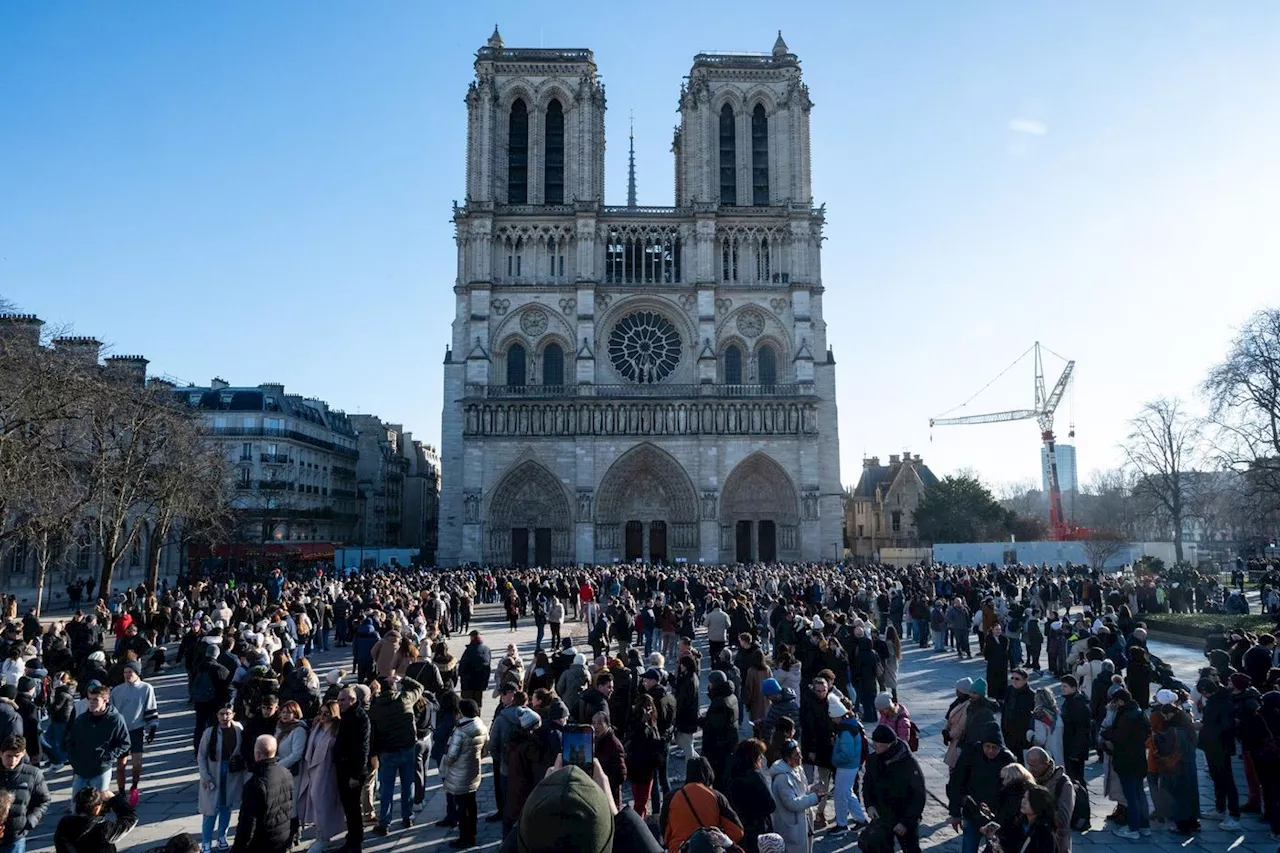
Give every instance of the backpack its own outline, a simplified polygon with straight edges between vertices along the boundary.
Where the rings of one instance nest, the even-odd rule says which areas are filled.
[[[909,721],[909,732],[907,744],[911,752],[917,752],[919,748],[919,738],[920,730],[917,724],[913,721]]]
[[[1091,818],[1090,802],[1087,789],[1074,779],[1064,775],[1055,791],[1055,797],[1060,797],[1063,791],[1062,784],[1069,783],[1073,786],[1075,793],[1075,799],[1069,825],[1073,831],[1084,832],[1090,830]]]
[[[191,692],[192,703],[205,702],[214,702],[216,698],[216,692],[214,682],[210,670],[206,667],[200,670],[193,681]]]

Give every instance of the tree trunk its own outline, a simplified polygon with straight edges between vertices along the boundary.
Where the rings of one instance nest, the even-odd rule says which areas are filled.
[[[41,535],[36,557],[36,571],[35,575],[36,595],[35,612],[38,618],[42,613],[44,594],[44,587],[49,561],[49,534],[46,530]]]
[[[97,593],[97,597],[109,602],[113,574],[121,556],[117,551],[119,540],[119,533],[113,529],[103,540],[101,559],[102,563]]]
[[[1175,556],[1177,562],[1183,562],[1183,539],[1181,519],[1177,517],[1174,521],[1175,528],[1174,533]]]
[[[162,515],[158,520],[150,538],[147,559],[147,584],[149,592],[156,593],[159,588],[159,570],[161,553],[169,534],[170,522]]]

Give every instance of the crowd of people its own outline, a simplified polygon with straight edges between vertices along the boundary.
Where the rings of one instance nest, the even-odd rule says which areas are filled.
[[[630,851],[739,848],[746,853],[809,853],[816,839],[850,834],[867,853],[917,850],[927,797],[918,752],[923,734],[897,690],[905,644],[934,654],[984,658],[983,677],[962,679],[940,727],[949,779],[944,799],[966,853],[986,844],[1003,853],[1069,853],[1073,830],[1089,828],[1086,764],[1098,755],[1117,837],[1142,838],[1156,825],[1187,836],[1200,828],[1198,761],[1208,768],[1223,829],[1239,829],[1242,814],[1263,814],[1280,841],[1280,654],[1274,636],[1222,631],[1211,638],[1205,667],[1189,687],[1148,649],[1143,617],[1162,603],[1142,591],[1161,581],[1058,567],[859,567],[815,564],[782,566],[604,567],[588,570],[369,570],[347,574],[274,571],[265,578],[203,577],[158,590],[130,589],[44,628],[33,613],[4,622],[0,675],[0,791],[14,794],[0,851],[18,850],[49,809],[48,775],[71,788],[72,808],[54,832],[58,851],[109,850],[136,825],[138,800],[146,788],[146,752],[161,723],[148,675],[179,666],[195,720],[189,744],[199,775],[200,838],[175,837],[172,850],[362,850],[365,836],[413,830],[436,784],[445,792],[444,827],[458,850],[476,845],[479,822],[501,823],[506,846],[527,853],[604,838]],[[508,633],[533,620],[534,649],[492,649],[471,623],[478,605],[496,605]],[[311,657],[346,648],[351,661],[317,673]],[[1241,804],[1231,768],[1239,757],[1249,789]],[[496,809],[481,816],[476,794],[490,784]],[[1203,608],[1222,593],[1206,577]]]

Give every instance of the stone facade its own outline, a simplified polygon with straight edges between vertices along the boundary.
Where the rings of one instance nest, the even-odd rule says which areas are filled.
[[[848,494],[845,504],[845,531],[851,556],[861,560],[882,560],[884,549],[912,549],[932,543],[920,543],[915,526],[914,514],[926,489],[937,482],[937,478],[918,455],[905,452],[901,455],[890,455],[888,465],[882,465],[878,456],[864,459],[862,474],[856,487]]]
[[[675,135],[676,207],[608,206],[603,195],[605,97],[591,50],[507,49],[496,32],[477,57],[468,95],[467,199],[453,210],[459,259],[452,343],[445,356],[439,563],[562,564],[642,559],[703,561],[833,559],[840,555],[842,522],[834,359],[826,343],[820,257],[824,213],[812,205],[809,175],[809,100],[797,59],[780,39],[769,54],[698,54],[680,96],[681,123]]]

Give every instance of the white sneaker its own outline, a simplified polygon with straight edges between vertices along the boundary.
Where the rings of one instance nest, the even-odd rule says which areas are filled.
[[[1140,828],[1138,831],[1140,837],[1150,837],[1152,834],[1152,830],[1148,828]]]
[[[1228,817],[1220,823],[1220,827],[1222,830],[1229,831],[1235,831],[1241,829],[1241,824],[1236,818]]]
[[[1127,827],[1118,827],[1113,830],[1113,835],[1124,839],[1135,840],[1141,838],[1140,833],[1132,830]]]

